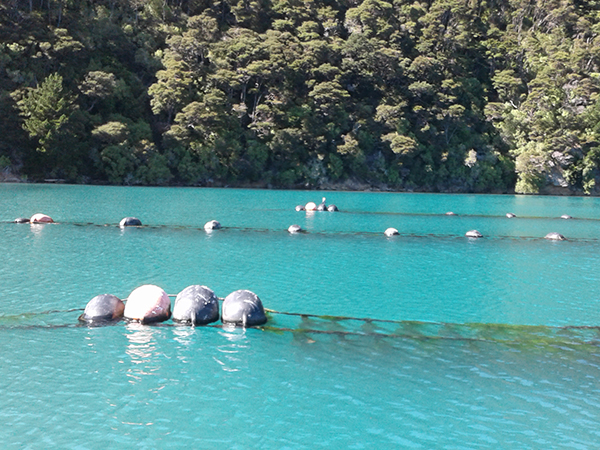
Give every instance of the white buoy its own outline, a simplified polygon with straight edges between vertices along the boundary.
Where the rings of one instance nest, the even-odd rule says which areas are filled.
[[[384,235],[389,237],[390,236],[399,235],[399,233],[397,229],[393,228],[389,227],[391,228],[386,229],[384,233]]]
[[[217,221],[215,220],[211,220],[204,225],[204,229],[207,231],[211,231],[213,230],[220,229],[221,228],[221,224]]]
[[[30,222],[33,223],[54,223],[53,219],[49,216],[45,214],[40,213],[36,213],[30,218]]]
[[[288,232],[292,234],[294,234],[299,233],[303,231],[301,227],[299,225],[293,224],[295,225],[291,225],[288,229]]]
[[[550,232],[552,233],[548,233],[545,237],[545,239],[552,240],[556,240],[560,241],[565,240],[567,239],[561,234],[556,232]]]
[[[305,210],[308,211],[316,211],[317,207],[317,205],[313,202],[308,202],[305,206]]]
[[[484,236],[479,232],[476,230],[471,230],[466,232],[465,236],[471,238],[480,238]]]
[[[572,216],[565,214],[566,215],[562,215],[561,218],[562,219],[572,219]]]
[[[126,303],[124,313],[124,317],[129,320],[144,323],[161,322],[167,320],[171,317],[171,305],[169,297],[164,290],[157,286],[153,285],[144,285],[135,289],[129,296]]]
[[[517,216],[513,213],[507,213],[506,216],[508,218],[514,218]]]

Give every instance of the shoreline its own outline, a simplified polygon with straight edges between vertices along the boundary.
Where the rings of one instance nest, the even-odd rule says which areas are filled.
[[[0,172],[0,184],[57,184],[103,186],[144,187],[182,187],[215,188],[249,189],[266,190],[284,190],[317,191],[366,192],[385,192],[396,193],[457,194],[498,195],[550,196],[569,197],[600,197],[600,192],[588,194],[581,192],[574,191],[566,187],[554,186],[547,186],[538,193],[534,194],[517,194],[514,190],[508,191],[477,192],[462,190],[458,188],[442,190],[417,188],[413,189],[395,189],[383,184],[378,185],[354,180],[348,180],[338,183],[327,182],[318,186],[298,185],[290,187],[281,187],[273,186],[268,183],[257,182],[251,183],[241,183],[233,185],[212,182],[201,185],[188,185],[175,183],[160,185],[124,185],[92,180],[80,183],[72,182],[62,179],[29,180],[26,176]]]

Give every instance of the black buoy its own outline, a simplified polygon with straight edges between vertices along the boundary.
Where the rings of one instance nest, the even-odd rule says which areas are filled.
[[[219,320],[219,308],[218,299],[213,290],[205,286],[199,285],[193,285],[185,288],[178,294],[175,300],[172,316],[174,322],[191,324],[196,325],[205,325]]]
[[[101,294],[90,300],[86,306],[83,314],[79,317],[79,321],[91,324],[116,321],[123,318],[124,310],[125,306],[122,300],[115,296],[110,294]]]
[[[224,300],[222,307],[222,322],[225,324],[231,324],[245,327],[261,325],[267,322],[267,318],[261,301],[257,295],[250,291],[246,290],[238,290],[228,295]]]
[[[317,211],[327,211],[327,207],[325,203],[326,199],[324,196],[322,199],[322,203],[317,206]]]

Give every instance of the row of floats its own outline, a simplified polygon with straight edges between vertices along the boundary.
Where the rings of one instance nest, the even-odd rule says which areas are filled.
[[[122,320],[144,324],[160,323],[171,319],[176,323],[184,325],[207,325],[221,320],[223,324],[245,327],[259,326],[267,323],[267,318],[262,302],[256,294],[248,290],[238,290],[230,293],[223,301],[220,313],[219,300],[212,289],[202,285],[191,285],[182,290],[176,297],[172,312],[170,296],[160,287],[148,284],[139,287],[132,291],[125,302],[113,294],[104,294],[96,296],[89,301],[79,319],[80,322],[90,325],[99,325],[117,322]]]
[[[313,201],[304,206],[300,205],[296,206],[297,211],[305,210],[306,211],[339,211],[335,205],[325,205],[326,198],[324,196],[321,203],[318,207]],[[49,216],[44,214],[38,213],[29,218],[19,218],[15,219],[14,223],[54,223],[53,219]],[[119,224],[120,228],[142,226],[142,222],[137,217],[124,217]],[[223,226],[216,220],[211,220],[203,226],[206,231],[218,230]],[[550,240],[567,240],[561,233],[552,232],[547,234],[544,238]],[[292,234],[301,233],[305,231],[298,224],[294,224],[288,227],[288,232]],[[478,230],[470,230],[466,232],[465,236],[471,238],[482,238],[483,236]],[[384,231],[384,235],[389,237],[401,234],[396,228],[390,227]],[[506,218],[514,218],[517,216],[513,213],[507,213]],[[573,219],[568,215],[563,215],[560,219]],[[457,215],[452,212],[447,212],[446,215],[451,216]]]

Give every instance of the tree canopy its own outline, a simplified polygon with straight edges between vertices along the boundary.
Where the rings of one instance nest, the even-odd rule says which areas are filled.
[[[47,0],[9,0],[0,4],[0,159],[30,179],[63,178],[69,181],[126,184],[154,184],[256,186],[295,188],[371,186],[389,189],[455,192],[600,193],[600,1],[558,0],[242,0]]]

